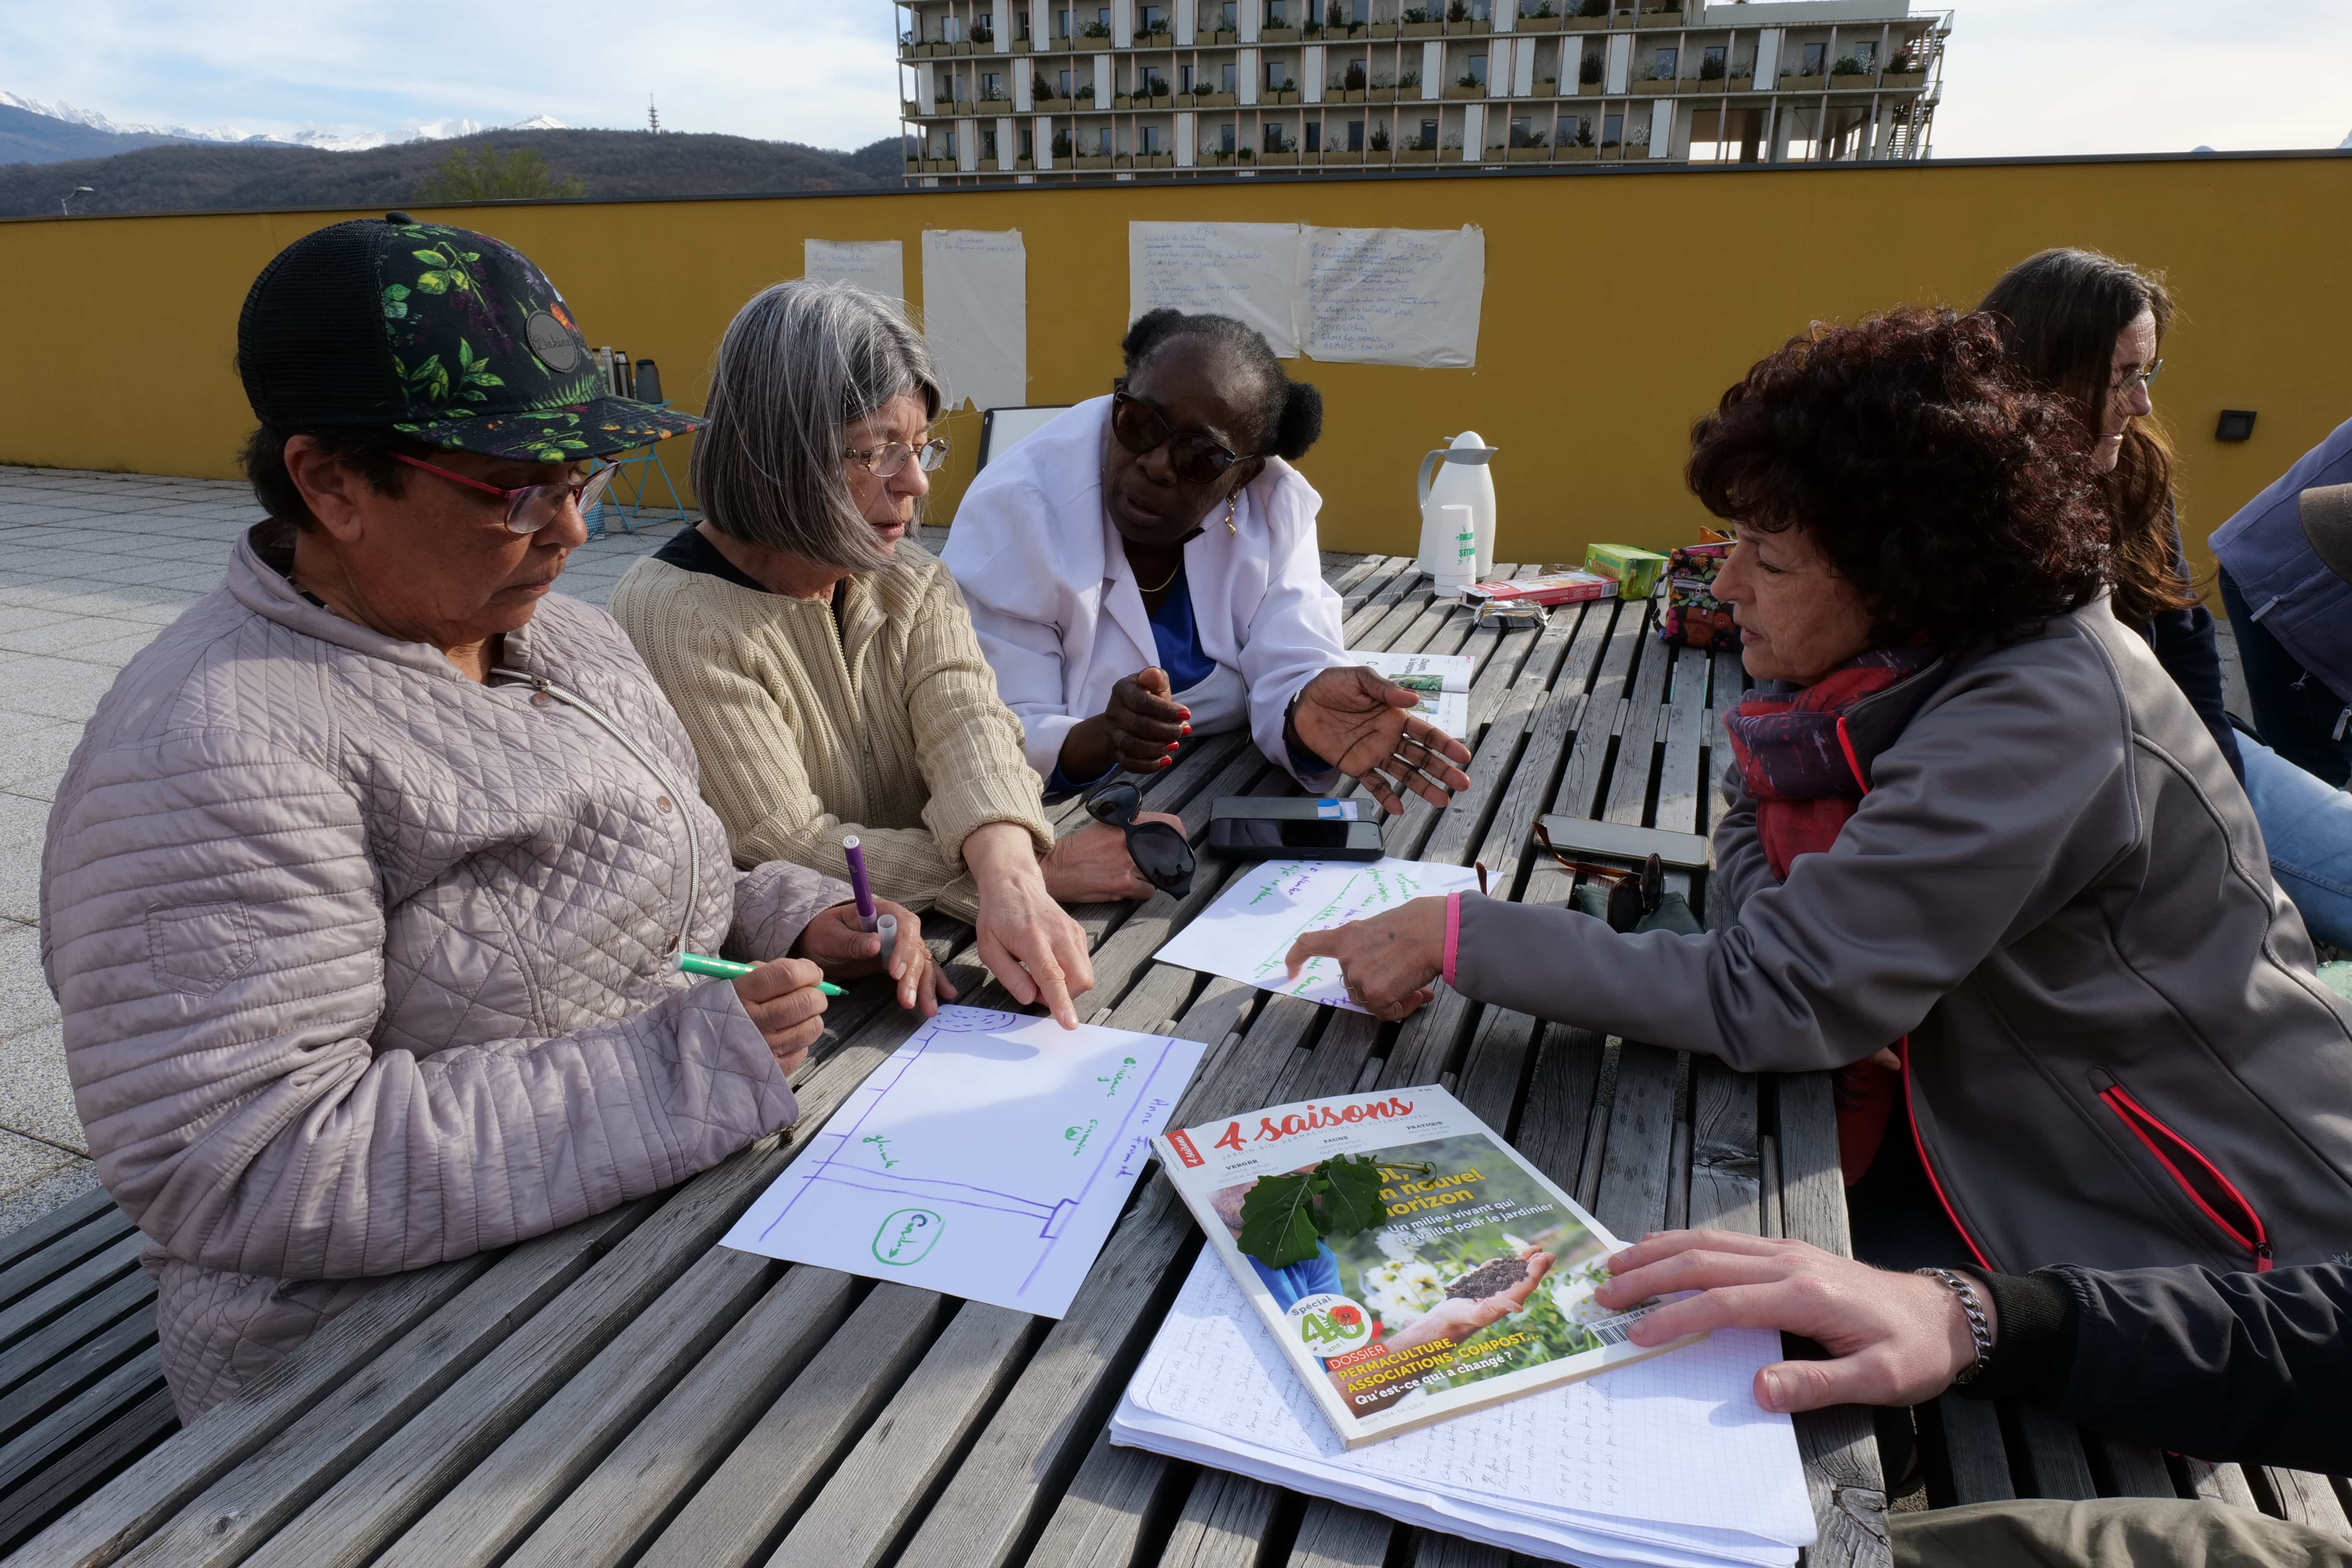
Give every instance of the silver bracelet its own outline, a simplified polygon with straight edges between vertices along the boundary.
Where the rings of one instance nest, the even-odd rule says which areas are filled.
[[[1993,1349],[1992,1331],[1972,1283],[1952,1270],[1939,1267],[1915,1270],[1920,1275],[1935,1279],[1954,1292],[1958,1297],[1969,1326],[1975,1351],[1975,1359],[1970,1366],[1954,1378],[1955,1387],[1967,1384],[1981,1374],[1990,1363]]]

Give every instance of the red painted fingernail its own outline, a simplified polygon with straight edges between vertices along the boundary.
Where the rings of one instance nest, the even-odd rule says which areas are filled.
[[[1160,768],[1168,767],[1172,763],[1172,758],[1167,757],[1163,757],[1157,765]]]
[[[1192,726],[1187,722],[1182,725],[1182,733],[1189,735],[1192,731]]]

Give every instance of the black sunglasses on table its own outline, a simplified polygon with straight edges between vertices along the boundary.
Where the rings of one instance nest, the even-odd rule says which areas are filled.
[[[1164,445],[1169,448],[1170,464],[1178,479],[1200,485],[1215,481],[1243,458],[1207,434],[1195,430],[1175,430],[1163,412],[1150,402],[1125,391],[1114,392],[1110,426],[1116,438],[1128,451],[1144,457]]]
[[[1179,899],[1189,895],[1196,866],[1194,855],[1184,835],[1166,823],[1135,821],[1142,806],[1137,785],[1120,778],[1092,785],[1083,796],[1086,810],[1094,819],[1123,829],[1127,849],[1140,873],[1155,887]]]

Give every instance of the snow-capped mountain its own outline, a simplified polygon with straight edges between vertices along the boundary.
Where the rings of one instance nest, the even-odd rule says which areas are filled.
[[[364,127],[306,125],[297,130],[262,132],[225,125],[204,128],[118,121],[103,114],[58,101],[37,100],[0,89],[0,107],[13,108],[104,133],[169,138],[210,142],[256,142],[294,145],[331,152],[362,151],[403,141],[450,139],[492,129],[535,130],[568,129],[562,122],[542,113],[513,126],[500,127],[466,117],[409,122],[403,134],[392,135]]]

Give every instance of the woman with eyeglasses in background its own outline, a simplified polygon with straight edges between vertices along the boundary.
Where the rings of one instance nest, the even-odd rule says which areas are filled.
[[[1071,999],[1094,984],[1083,931],[1057,904],[1149,896],[1117,826],[1090,824],[1056,845],[1022,750],[1021,726],[1001,700],[955,583],[914,535],[919,505],[947,447],[928,434],[942,403],[940,381],[922,338],[896,302],[847,285],[796,280],[765,289],[739,311],[720,343],[691,472],[705,517],[634,566],[616,586],[610,606],[678,711],[701,757],[703,791],[726,825],[739,860],[779,859],[838,875],[846,835],[858,837],[875,892],[914,910],[937,909],[974,924],[981,959],[1021,1003],[1043,1002],[1066,1027],[1076,1024]]]
[[[2224,688],[2213,617],[2195,594],[2182,551],[2172,479],[2174,457],[2165,431],[2154,421],[2151,394],[2175,306],[2161,281],[2126,263],[2094,252],[2061,247],[2019,262],[1995,284],[1978,308],[1995,319],[2009,353],[2036,380],[2070,399],[2090,433],[2089,462],[2116,520],[2114,609],[2117,619],[2141,635],[2193,706],[2254,807],[2273,875],[2315,937],[2337,947],[2352,946],[2352,797],[2233,726],[2224,710]]]
[[[1466,784],[1467,748],[1412,714],[1415,694],[1346,660],[1340,639],[1340,598],[1320,576],[1317,492],[1292,465],[1319,436],[1322,402],[1313,386],[1292,383],[1261,335],[1235,319],[1161,309],[1139,318],[1121,342],[1126,372],[1112,395],[1075,405],[991,463],[963,497],[943,558],[961,588],[1003,699],[1025,727],[1027,758],[1053,796],[1084,788],[1120,769],[1147,773],[1170,764],[1190,737],[1246,727],[1264,753],[1312,790],[1354,776],[1391,813],[1409,791],[1439,805]]]

